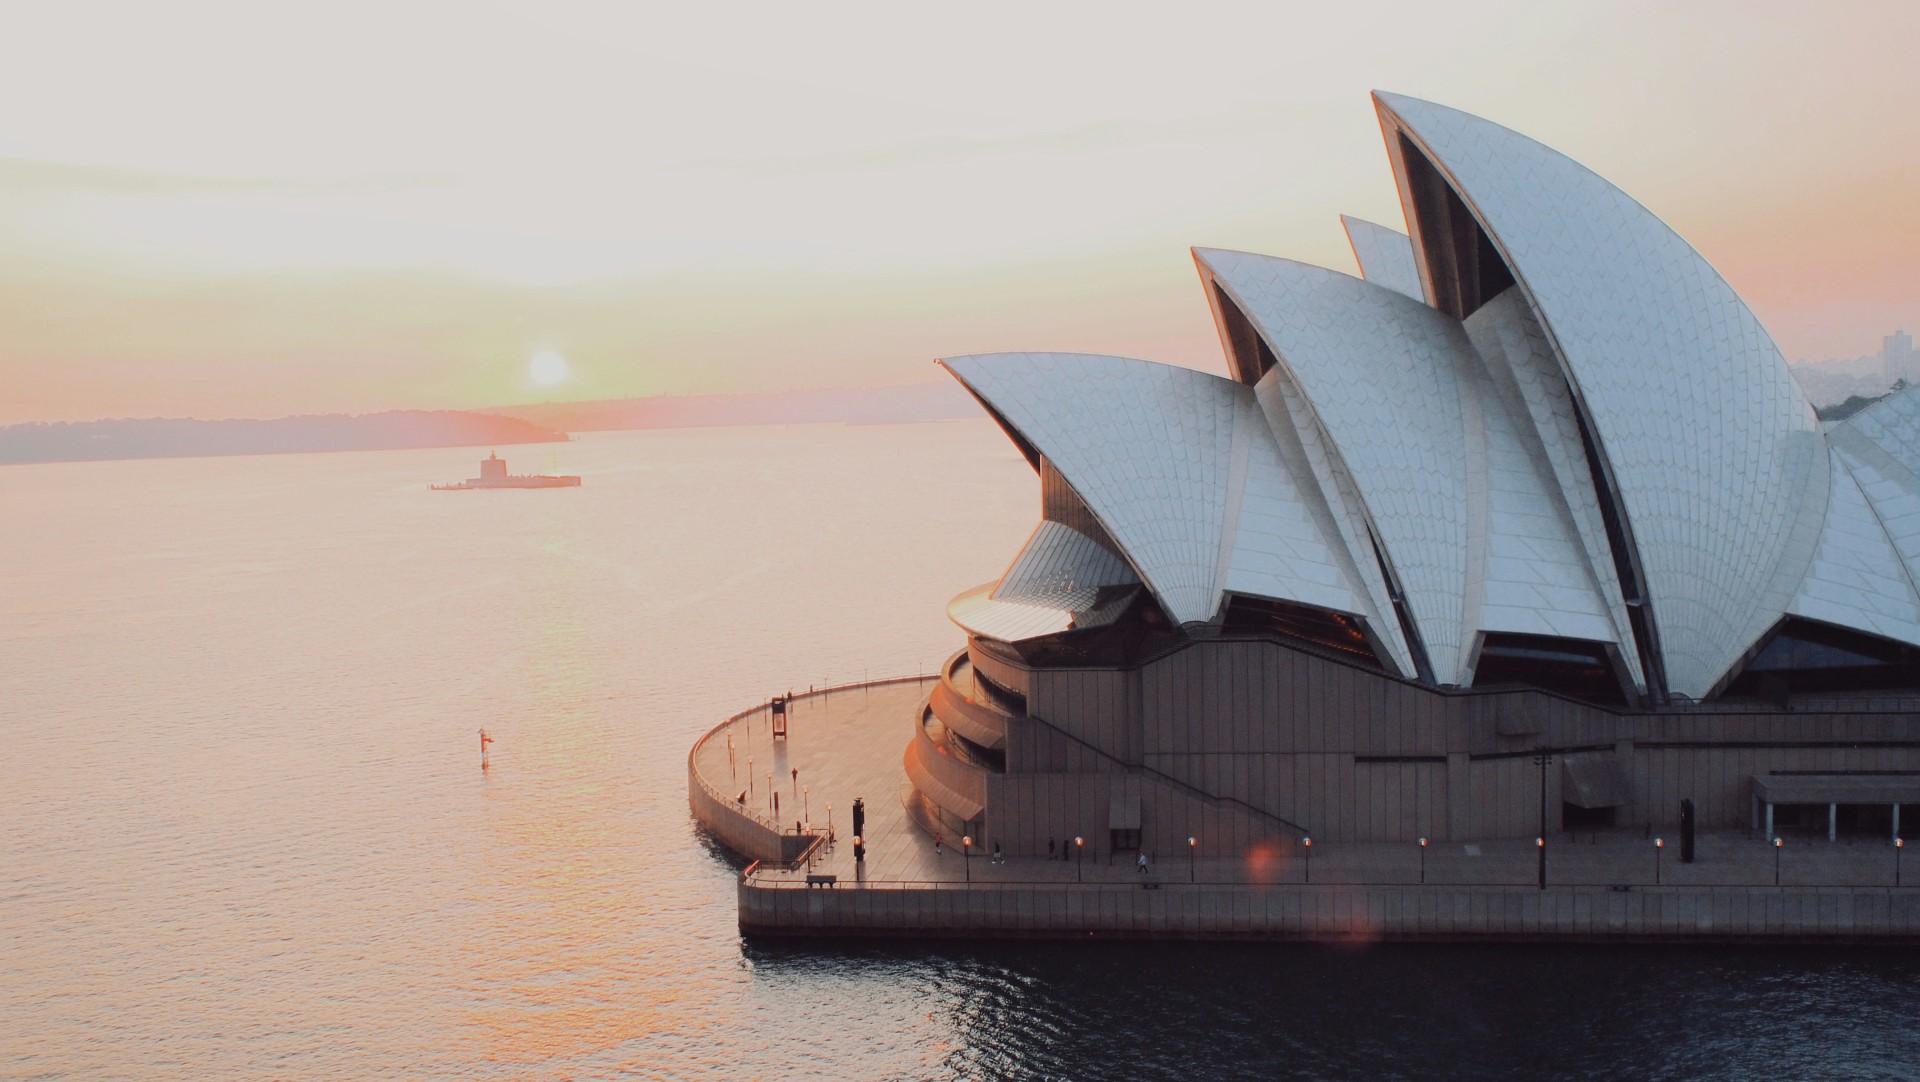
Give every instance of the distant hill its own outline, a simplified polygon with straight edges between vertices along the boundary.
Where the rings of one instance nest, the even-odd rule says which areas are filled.
[[[944,382],[869,388],[847,388],[726,395],[661,396],[580,402],[535,404],[496,408],[485,412],[572,432],[637,429],[811,423],[885,424],[979,416],[979,409],[958,383]]]
[[[1887,373],[1887,363],[1880,356],[1867,356],[1857,358],[1819,362],[1799,361],[1790,363],[1790,368],[1810,402],[1824,411],[1855,397],[1874,399],[1887,393],[1894,381]]]
[[[1854,395],[1837,404],[1826,406],[1816,407],[1816,415],[1819,420],[1834,422],[1843,421],[1893,394],[1905,389],[1907,385],[1904,380],[1898,380],[1889,391],[1874,396]]]
[[[306,415],[267,420],[125,419],[70,423],[32,423],[0,427],[0,464],[122,459],[523,444],[568,440],[566,432],[515,417],[458,411],[391,411],[365,415]]]

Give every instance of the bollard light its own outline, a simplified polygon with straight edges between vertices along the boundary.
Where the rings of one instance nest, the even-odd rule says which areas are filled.
[[[1896,854],[1896,864],[1895,887],[1901,886],[1901,856],[1904,845],[1904,839],[1896,836],[1894,843]]]
[[[1655,838],[1654,843],[1656,850],[1656,885],[1660,885],[1661,881],[1661,857],[1664,846],[1664,838]]]
[[[970,885],[970,862],[971,848],[973,841],[970,835],[963,836],[963,861],[966,872],[966,880]]]
[[[1073,840],[1076,850],[1076,882],[1083,881],[1084,849],[1084,838],[1076,835]]]
[[[1195,882],[1195,858],[1197,847],[1197,838],[1193,836],[1188,836],[1187,843],[1189,847],[1190,867],[1190,883]]]
[[[1424,885],[1426,878],[1426,871],[1425,867],[1426,859],[1426,854],[1429,841],[1427,837],[1423,836],[1418,839],[1420,863],[1420,874],[1419,879],[1420,883]]]
[[[1304,854],[1303,881],[1310,884],[1311,880],[1311,862],[1312,840],[1310,836],[1303,836],[1302,843]]]
[[[1776,887],[1780,885],[1780,857],[1784,842],[1781,837],[1776,836],[1773,840],[1776,855],[1774,883]]]

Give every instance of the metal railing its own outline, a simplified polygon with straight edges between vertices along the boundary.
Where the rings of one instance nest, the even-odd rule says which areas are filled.
[[[777,835],[792,833],[771,817],[735,799],[735,795],[717,789],[698,769],[698,757],[707,743],[733,726],[761,712],[771,711],[771,698],[756,706],[737,712],[699,738],[688,752],[688,774],[714,803]],[[938,679],[937,675],[920,674],[884,678],[823,687],[792,695],[788,701],[815,698],[835,693],[906,683],[919,683]]]

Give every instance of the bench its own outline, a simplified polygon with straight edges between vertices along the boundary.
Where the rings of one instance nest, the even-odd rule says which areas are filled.
[[[807,874],[806,879],[806,884],[809,889],[817,887],[835,888],[837,883],[837,876],[832,874]]]
[[[1142,875],[1142,885],[1143,889],[1152,890],[1158,889],[1161,885],[1163,881],[1161,876],[1156,873],[1147,873]]]

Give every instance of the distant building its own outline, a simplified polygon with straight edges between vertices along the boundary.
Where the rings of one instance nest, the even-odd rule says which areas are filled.
[[[1899,330],[1883,338],[1882,358],[1888,383],[1903,379],[1910,383],[1920,382],[1920,356],[1916,356],[1912,337],[1903,330]]]

